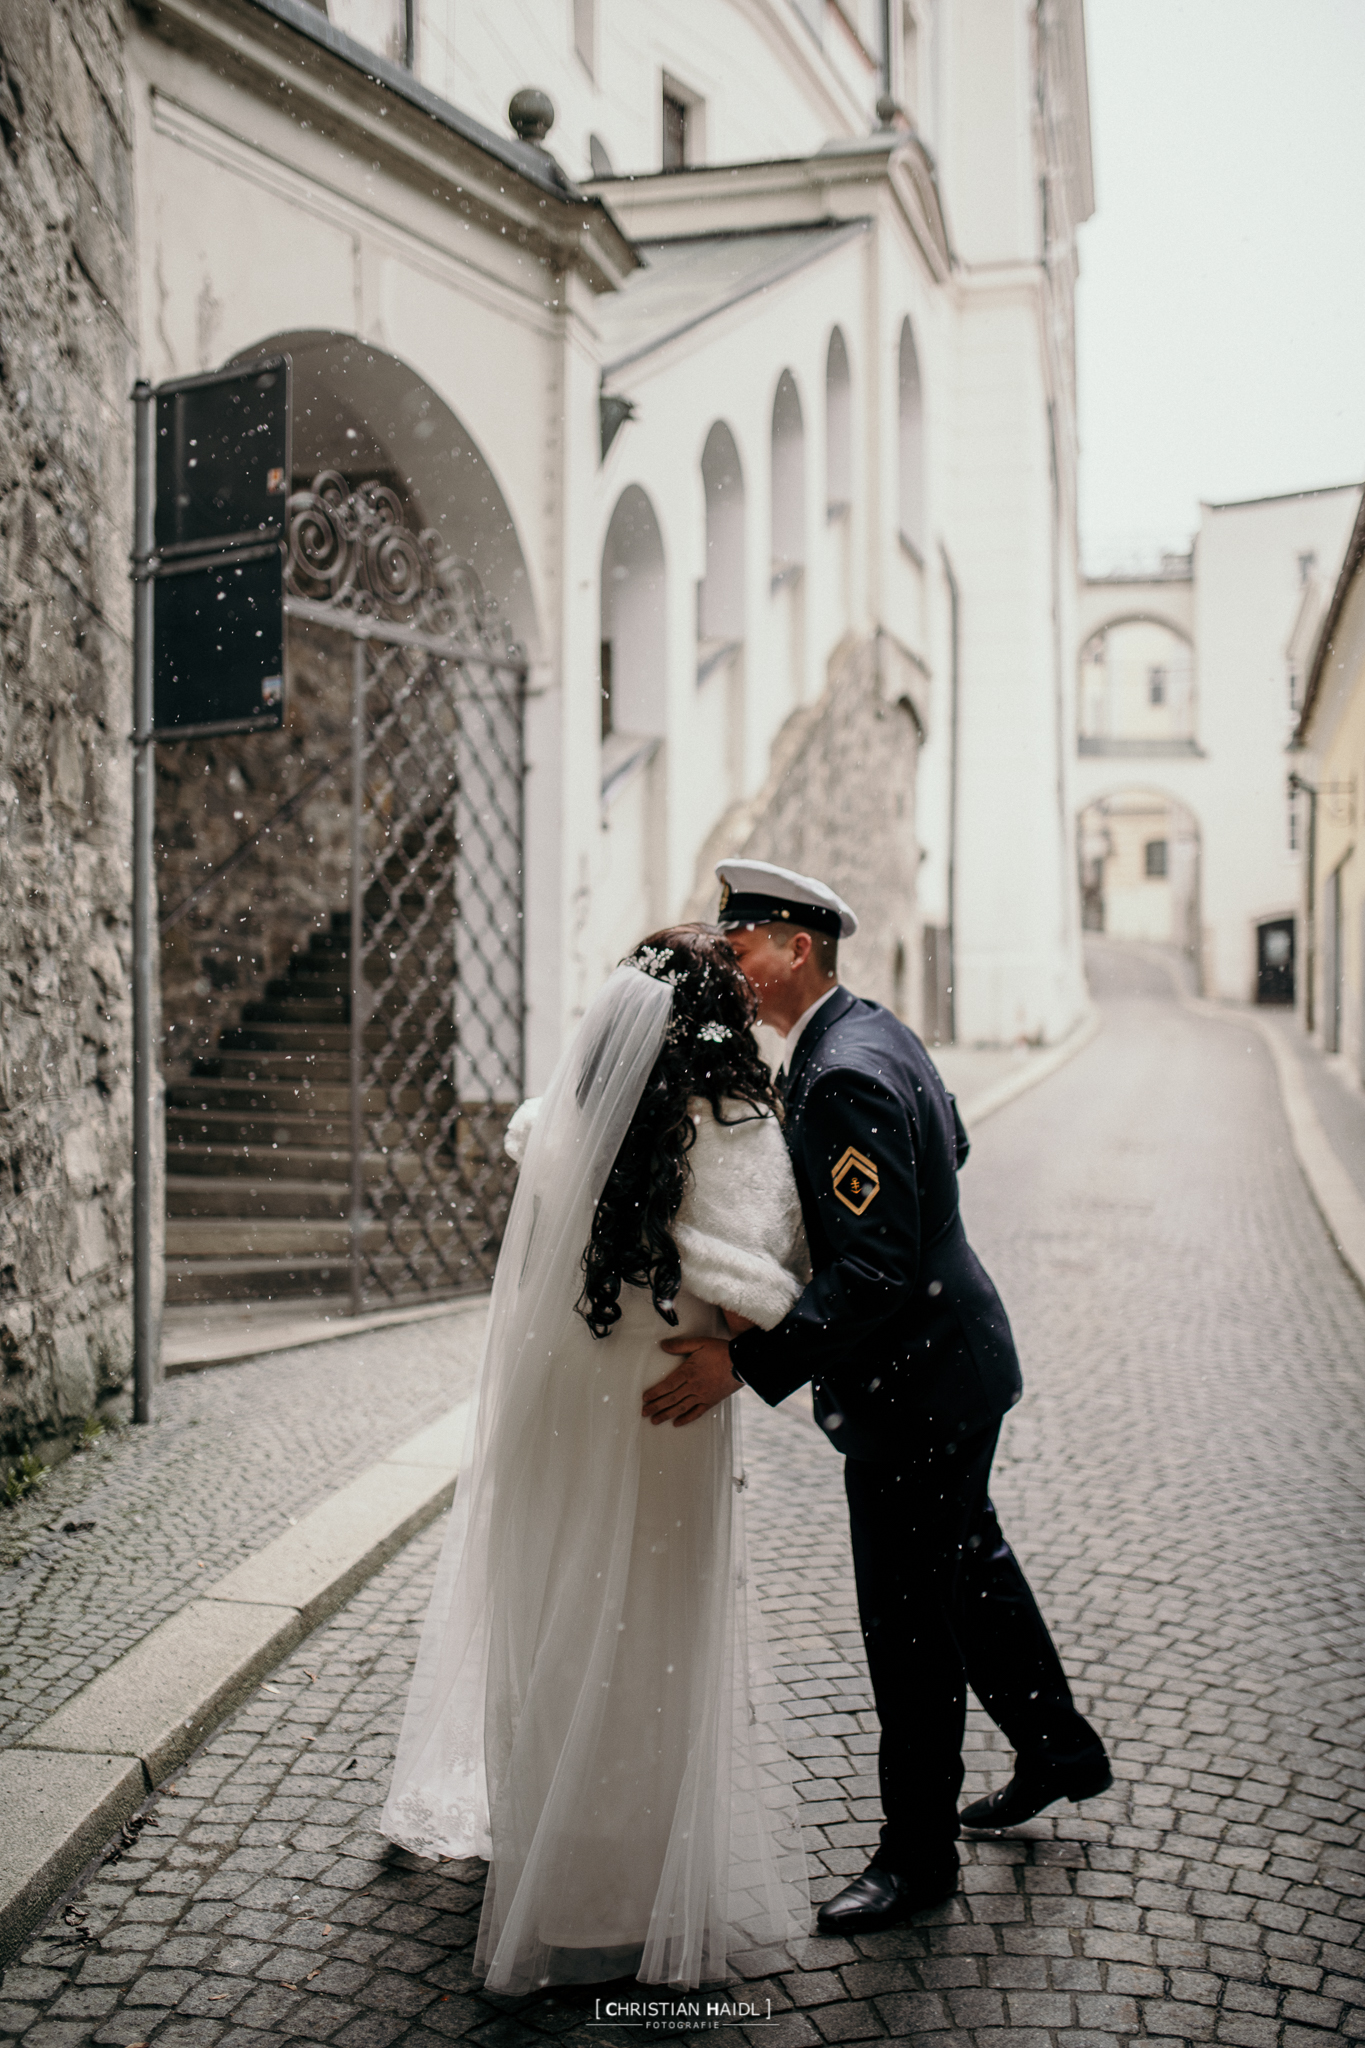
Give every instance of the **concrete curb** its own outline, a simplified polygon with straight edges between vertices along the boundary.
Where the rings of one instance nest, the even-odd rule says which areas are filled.
[[[1365,1203],[1333,1149],[1314,1106],[1298,1060],[1274,1026],[1249,1009],[1233,1009],[1182,993],[1183,1005],[1197,1015],[1221,1023],[1245,1027],[1258,1033],[1271,1050],[1295,1155],[1336,1250],[1358,1285],[1365,1291]]]
[[[110,1836],[287,1653],[451,1502],[472,1402],[467,1399],[327,1498],[299,1522],[162,1623],[0,1758],[0,1811],[6,1817],[0,1849],[0,1968],[12,1962],[31,1933]]]
[[[970,1134],[971,1128],[1053,1074],[1092,1041],[1101,1028],[1102,1020],[1099,1010],[1093,1004],[1059,1044],[1031,1058],[1017,1070],[985,1089],[977,1096],[959,1101],[960,1112]]]

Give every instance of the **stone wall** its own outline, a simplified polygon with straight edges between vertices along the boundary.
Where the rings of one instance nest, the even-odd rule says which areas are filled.
[[[920,947],[917,937],[916,884],[919,854],[915,831],[914,797],[920,723],[894,646],[877,638],[848,638],[830,660],[826,692],[818,702],[792,713],[775,741],[769,776],[755,797],[728,810],[703,847],[687,915],[707,919],[715,917],[717,893],[713,864],[726,856],[760,859],[817,876],[846,898],[859,917],[859,933],[840,948],[840,975],[846,986],[917,1024],[920,1016]]]
[[[122,0],[0,0],[0,856],[0,1458],[74,1428],[95,1409],[121,1398],[131,1367],[130,675],[129,606],[132,173],[124,89]]]

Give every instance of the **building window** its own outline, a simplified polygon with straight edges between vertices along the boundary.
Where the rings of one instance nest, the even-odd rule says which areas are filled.
[[[614,729],[612,679],[612,641],[604,639],[600,643],[599,678],[600,704],[600,735],[603,740],[607,739]]]
[[[689,162],[688,145],[689,108],[686,102],[665,89],[662,102],[662,168],[667,171],[685,168]]]
[[[920,559],[924,549],[924,490],[923,401],[919,362],[909,318],[902,322],[898,354],[899,443],[898,508],[900,535]]]
[[[596,78],[595,56],[596,0],[572,0],[573,14],[573,39],[575,53],[591,77]]]
[[[1161,667],[1151,667],[1148,672],[1148,696],[1149,704],[1156,706],[1164,705],[1167,700],[1167,671]]]
[[[1168,872],[1168,843],[1164,838],[1145,842],[1145,874],[1150,879],[1166,879]]]

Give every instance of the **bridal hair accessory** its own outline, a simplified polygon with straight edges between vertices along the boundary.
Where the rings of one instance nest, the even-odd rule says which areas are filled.
[[[699,1041],[709,1043],[721,1043],[733,1035],[729,1027],[718,1021],[705,1022],[698,1030],[697,1037]]]

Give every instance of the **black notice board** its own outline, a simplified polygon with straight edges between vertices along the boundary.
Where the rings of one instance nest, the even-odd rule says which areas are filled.
[[[163,740],[282,726],[285,707],[284,565],[290,469],[290,364],[283,356],[231,370],[163,385],[156,392],[153,639],[154,737]]]
[[[187,738],[204,732],[278,727],[283,721],[284,697],[283,553],[277,543],[261,550],[241,551],[204,560],[192,558],[164,567],[156,578],[154,594],[154,734],[159,739]]]
[[[279,356],[246,367],[160,386],[156,395],[156,476],[155,549],[162,559],[186,552],[209,552],[233,543],[283,537],[289,484],[289,359]]]

